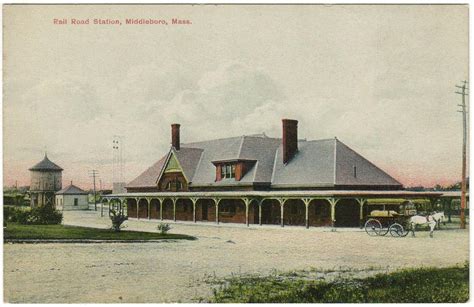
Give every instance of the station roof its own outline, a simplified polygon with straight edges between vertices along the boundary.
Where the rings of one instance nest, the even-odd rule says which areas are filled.
[[[172,153],[179,162],[188,181],[190,187],[214,187],[251,186],[255,184],[263,184],[268,185],[272,188],[333,188],[347,186],[373,187],[380,189],[402,189],[402,184],[336,138],[310,141],[298,140],[298,151],[288,163],[284,164],[282,159],[283,149],[281,139],[268,137],[264,134],[226,138],[200,142],[183,144],[178,152],[172,148],[165,156],[136,178],[127,184],[127,188],[156,187],[162,171],[166,166],[166,161]],[[216,181],[215,161],[242,161],[255,161],[239,181],[235,180],[224,180]]]

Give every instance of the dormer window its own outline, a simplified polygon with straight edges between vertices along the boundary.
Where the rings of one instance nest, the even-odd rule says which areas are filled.
[[[222,164],[221,167],[221,177],[222,179],[227,178],[235,178],[235,171],[236,167],[235,164]]]
[[[256,161],[257,160],[237,159],[228,160],[212,161],[212,162],[216,167],[216,181],[220,181],[224,179],[230,179],[232,178],[239,182],[240,180]]]

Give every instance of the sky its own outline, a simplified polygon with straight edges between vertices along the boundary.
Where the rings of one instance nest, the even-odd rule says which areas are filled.
[[[163,156],[170,147],[170,123],[180,123],[182,143],[263,132],[269,136],[281,137],[281,118],[291,118],[299,120],[299,137],[310,140],[336,137],[407,186],[449,184],[459,181],[461,176],[462,119],[457,107],[461,97],[455,94],[455,85],[468,78],[468,5],[224,5],[5,5],[4,10],[4,56],[3,121],[4,185],[29,185],[30,175],[28,169],[42,159],[46,150],[50,159],[63,168],[63,181],[88,188],[93,184],[88,171],[96,169],[103,187],[110,187],[113,180],[113,136],[123,136],[124,181],[130,181]],[[126,24],[126,19],[166,20],[167,25],[146,25]],[[94,24],[94,19],[119,20],[122,25]],[[190,24],[171,24],[173,18],[189,20]],[[89,20],[89,24],[71,24],[72,19]],[[55,24],[54,19],[66,19],[68,24]]]

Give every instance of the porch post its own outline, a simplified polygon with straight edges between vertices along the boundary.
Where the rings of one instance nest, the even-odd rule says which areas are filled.
[[[163,221],[163,205],[164,199],[159,199],[160,205],[160,220]]]
[[[448,199],[449,203],[448,204],[448,223],[452,223],[451,218],[452,209],[452,205],[453,199]]]
[[[173,221],[176,222],[176,198],[172,198],[173,206]]]
[[[305,208],[305,223],[307,230],[309,227],[309,205],[311,201],[311,199],[307,198],[303,198],[302,201],[304,202]]]
[[[278,199],[279,203],[280,201],[281,211],[280,209],[281,213],[281,227],[284,227],[284,205],[287,199]]]
[[[136,199],[136,217],[138,221],[139,218],[139,200],[141,199],[137,198]]]
[[[367,200],[362,198],[357,198],[359,199],[356,199],[360,206],[360,212],[359,221],[359,225],[362,230],[363,226],[363,207]]]
[[[196,206],[197,198],[191,198],[191,200],[193,204],[193,222],[196,223]]]
[[[334,232],[335,230],[335,223],[336,219],[335,214],[335,207],[339,199],[332,198],[328,198],[330,199],[327,199],[330,204],[331,208],[331,223],[333,230]]]
[[[215,214],[216,224],[219,224],[219,205],[220,199],[218,198],[214,199],[213,199],[215,203],[215,212],[216,210]]]
[[[151,207],[151,203],[150,199],[147,198],[147,212],[148,218],[150,221],[151,217],[150,211]]]
[[[250,202],[248,198],[245,198],[241,199],[244,201],[246,212],[246,224],[248,228],[249,226],[249,205],[251,201]]]
[[[264,199],[260,200],[258,205],[259,215],[259,225],[262,226],[262,208],[263,200]]]

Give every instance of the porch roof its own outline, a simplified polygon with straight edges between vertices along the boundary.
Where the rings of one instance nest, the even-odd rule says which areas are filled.
[[[295,190],[293,191],[217,191],[195,192],[153,192],[131,193],[114,194],[103,196],[107,199],[118,198],[134,198],[138,197],[149,198],[187,197],[208,198],[243,198],[247,197],[264,198],[272,198],[299,197],[303,198],[320,197],[344,197],[367,198],[409,198],[407,199],[434,198],[440,197],[444,194],[441,192],[426,192],[397,190],[389,191],[379,190],[381,191],[371,190],[321,190],[317,191]]]

